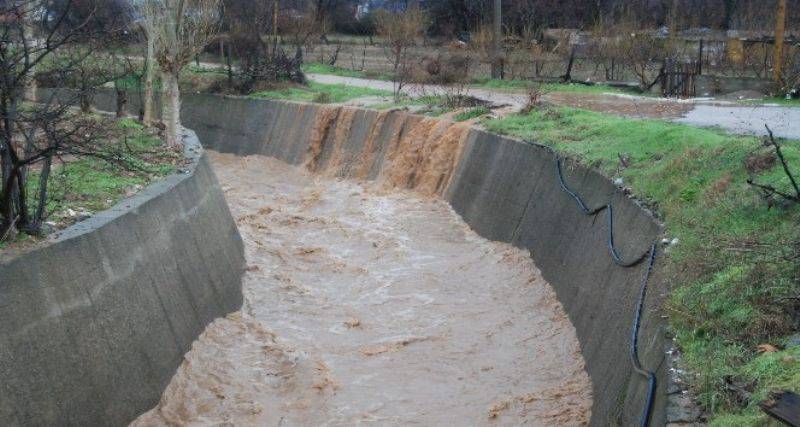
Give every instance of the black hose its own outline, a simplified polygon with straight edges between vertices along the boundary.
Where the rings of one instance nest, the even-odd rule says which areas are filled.
[[[613,232],[613,208],[611,204],[607,204],[590,210],[581,197],[566,184],[563,175],[561,159],[558,153],[551,147],[531,141],[526,141],[528,144],[546,149],[552,153],[555,159],[556,169],[556,174],[560,187],[576,201],[580,210],[586,215],[590,216],[595,215],[607,209],[608,227],[607,244],[610,255],[615,264],[625,267],[632,267],[642,262],[648,254],[647,251],[634,260],[628,261],[623,260],[615,246]]]
[[[584,202],[580,196],[578,195],[567,186],[563,178],[562,166],[560,157],[554,152],[556,159],[556,168],[558,180],[561,187],[563,191],[567,192],[577,203],[579,207],[584,214],[589,216],[594,215],[600,212],[608,207],[609,205],[600,206],[594,209],[589,209]]]
[[[611,256],[615,263],[623,267],[632,267],[639,264],[647,257],[648,253],[652,254],[653,249],[651,249],[647,252],[643,253],[639,258],[629,261],[624,261],[618,253],[614,244],[613,225],[613,208],[611,204],[606,205],[608,224],[608,228],[607,245]]]
[[[644,427],[648,427],[653,404],[656,387],[656,377],[654,372],[644,369],[641,364],[638,354],[638,336],[641,320],[642,310],[644,305],[649,278],[655,263],[657,244],[653,243],[650,252],[650,256],[640,288],[631,336],[630,357],[634,370],[648,380],[648,390],[647,397],[640,422],[640,426]]]
[[[531,141],[524,142],[550,151],[555,158],[557,179],[562,190],[571,196],[576,202],[580,210],[586,215],[595,215],[606,209],[607,213],[608,225],[607,245],[610,255],[615,264],[625,268],[632,267],[640,263],[650,255],[640,288],[631,335],[630,356],[634,371],[648,379],[648,391],[639,426],[645,427],[649,426],[650,419],[657,385],[655,373],[642,367],[638,354],[638,335],[649,278],[654,266],[656,257],[657,243],[654,242],[649,250],[633,261],[624,261],[617,250],[614,242],[613,225],[613,206],[609,203],[591,210],[579,195],[568,186],[564,180],[563,175],[561,159],[558,153],[551,147]]]

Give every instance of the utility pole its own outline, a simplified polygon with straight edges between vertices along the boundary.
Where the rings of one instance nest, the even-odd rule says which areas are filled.
[[[775,30],[775,41],[774,62],[773,66],[775,83],[780,87],[782,83],[783,53],[784,38],[786,14],[786,0],[778,0],[777,19]]]
[[[493,25],[492,72],[492,79],[503,79],[503,66],[501,53],[502,45],[502,0],[494,0]]]
[[[279,0],[273,0],[273,34],[275,42],[276,47],[278,43],[278,28],[279,6]]]

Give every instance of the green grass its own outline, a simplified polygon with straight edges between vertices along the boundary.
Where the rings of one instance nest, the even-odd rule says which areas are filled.
[[[316,74],[334,75],[343,77],[366,78],[364,72],[352,70],[336,66],[332,66],[327,64],[317,63],[307,63],[302,65],[302,69],[305,73]]]
[[[180,77],[180,83],[182,90],[196,90],[197,81],[219,81],[227,79],[227,71],[222,68],[214,68],[198,67],[193,64],[183,68]],[[144,91],[144,77],[137,72],[135,72],[116,81],[117,86],[123,90],[136,91]],[[155,91],[162,91],[162,85],[160,72],[156,71],[154,77],[153,85]]]
[[[446,97],[439,95],[428,95],[417,98],[404,97],[398,102],[392,101],[370,105],[369,108],[381,110],[406,107],[414,107],[414,113],[433,117],[437,117],[452,112],[454,108],[447,106]]]
[[[784,338],[793,332],[790,314],[791,296],[797,296],[800,271],[800,205],[776,206],[770,209],[760,195],[746,183],[749,173],[745,165],[758,157],[770,157],[771,149],[763,146],[759,138],[729,135],[723,132],[653,120],[637,120],[566,108],[552,108],[483,122],[488,130],[545,143],[603,171],[608,177],[619,177],[658,212],[667,227],[668,236],[680,239],[662,259],[673,289],[666,307],[670,326],[684,352],[684,361],[696,375],[693,386],[701,404],[713,414],[713,425],[762,425],[767,420],[755,404],[771,390],[782,388],[800,391],[800,351],[797,347],[759,356],[757,345],[768,343],[780,348]],[[772,184],[786,191],[790,189],[788,179],[776,163],[764,170],[751,170],[757,181]],[[800,174],[800,141],[783,141],[784,153],[796,172]],[[725,384],[730,381],[743,384],[748,393],[740,396]],[[619,158],[626,158],[625,168]]]
[[[164,149],[162,140],[146,129],[137,121],[130,119],[121,119],[115,123],[119,131],[119,139],[108,142],[110,151],[125,162],[129,167],[123,168],[118,164],[96,158],[86,157],[63,162],[53,168],[48,185],[49,198],[47,204],[46,211],[52,213],[48,219],[56,222],[69,220],[66,210],[97,212],[107,209],[124,197],[129,190],[136,186],[144,186],[161,177],[174,173],[176,169],[174,163],[181,155]],[[32,171],[27,183],[30,195],[38,191],[38,171]]]
[[[574,93],[599,94],[606,93],[631,94],[646,96],[650,95],[646,93],[640,93],[633,89],[617,87],[601,84],[590,85],[575,83],[542,83],[538,86],[544,91],[549,92]],[[538,84],[530,80],[523,80],[517,79],[513,80],[489,79],[475,79],[474,86],[479,88],[503,90],[523,90]]]
[[[301,68],[305,73],[314,74],[332,75],[344,77],[359,78],[379,80],[387,81],[392,79],[388,74],[370,70],[359,71],[337,66],[333,66],[316,62],[303,64]]]
[[[455,115],[454,118],[455,121],[460,122],[471,120],[485,115],[490,113],[491,109],[484,107],[475,107],[462,112]]]
[[[392,96],[392,92],[388,91],[337,84],[325,84],[312,82],[307,86],[292,86],[281,89],[262,91],[251,94],[252,97],[268,99],[281,99],[297,101],[317,102],[326,103],[339,103],[348,101],[354,99],[368,97],[381,97]]]

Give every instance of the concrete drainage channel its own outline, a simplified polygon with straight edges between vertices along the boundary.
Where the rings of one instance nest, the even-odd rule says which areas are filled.
[[[653,383],[635,371],[630,358],[632,330],[648,262],[627,268],[617,265],[608,253],[608,224],[597,217],[584,215],[571,195],[562,189],[551,152],[543,148],[470,128],[452,150],[456,154],[452,159],[441,155],[432,146],[444,146],[452,142],[434,140],[430,147],[420,146],[412,157],[416,163],[408,180],[393,182],[397,186],[442,196],[473,230],[489,240],[505,242],[530,251],[536,264],[555,291],[576,330],[593,389],[592,425],[638,425],[651,393]],[[369,181],[384,179],[386,166],[399,161],[392,148],[404,144],[426,119],[397,112],[390,113],[311,105],[195,95],[185,101],[184,118],[210,149],[241,155],[260,154],[275,157],[290,164],[308,166],[309,158],[338,177]],[[617,251],[627,257],[644,259],[661,233],[659,224],[643,209],[600,174],[564,160],[562,178],[587,206],[613,206],[614,244]],[[650,423],[658,425],[666,423],[667,380],[666,343],[658,306],[667,286],[657,264],[649,280],[649,298],[643,300],[637,352],[641,365],[654,373],[657,386],[652,395]],[[417,179],[435,164],[445,164],[452,160],[452,174],[430,183]]]
[[[567,160],[555,162],[553,154],[546,148],[401,112],[385,112],[228,97],[190,95],[184,101],[184,123],[196,131],[206,148],[238,156],[267,155],[333,182],[364,183],[350,193],[366,192],[365,200],[374,200],[368,187],[392,193],[410,191],[409,199],[443,200],[481,237],[529,251],[544,280],[551,286],[576,335],[591,384],[591,425],[666,424],[667,380],[666,342],[658,307],[667,285],[656,262],[653,242],[661,236],[660,226],[651,216],[601,175]],[[502,414],[508,404],[500,400],[496,406],[481,409],[487,417],[475,423],[503,422]],[[606,221],[589,207],[606,207]],[[113,98],[99,97],[98,105],[113,105]],[[211,336],[219,321],[203,334]]]

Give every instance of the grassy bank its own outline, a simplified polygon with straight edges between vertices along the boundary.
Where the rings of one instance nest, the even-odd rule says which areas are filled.
[[[385,110],[395,108],[407,108],[417,114],[433,117],[438,117],[453,111],[453,107],[447,105],[447,100],[444,96],[438,95],[429,95],[416,98],[405,97],[397,102],[393,100],[383,103],[371,104],[369,108],[381,110]]]
[[[516,91],[523,91],[537,84],[542,91],[551,92],[596,94],[611,93],[647,96],[650,94],[639,92],[632,88],[624,88],[601,84],[590,85],[575,83],[542,83],[538,84],[530,80],[518,79],[492,79],[487,77],[473,79],[470,86],[485,89]],[[314,74],[333,75],[343,77],[383,80],[387,81],[392,79],[387,75],[368,70],[364,71],[358,71],[336,66],[318,63],[309,63],[302,66],[304,72]]]
[[[380,80],[388,81],[391,80],[391,75],[373,70],[367,70],[359,71],[337,66],[333,66],[326,64],[313,62],[302,65],[302,69],[305,73],[316,74],[334,75],[336,76],[358,78]]]
[[[591,85],[576,83],[539,83],[529,80],[507,80],[483,78],[485,79],[474,79],[473,86],[479,88],[501,90],[518,91],[524,90],[537,85],[542,91],[549,92],[572,93],[595,94],[612,93],[645,96],[649,96],[649,93],[642,93],[632,88],[617,87],[603,84],[595,84]]]
[[[97,116],[97,120],[107,121],[108,137],[99,148],[99,157],[64,158],[53,166],[47,188],[49,196],[47,200],[46,211],[47,231],[54,231],[65,228],[86,217],[109,208],[122,199],[137,192],[152,182],[175,172],[183,160],[182,154],[166,147],[155,129],[147,128],[132,119],[115,120]],[[0,252],[7,249],[22,249],[42,238],[20,234],[16,240],[0,243]],[[35,167],[29,171],[28,187],[30,194],[38,194],[38,187],[40,171]]]
[[[336,84],[326,84],[311,82],[306,86],[288,86],[284,88],[257,92],[250,95],[254,97],[268,99],[282,99],[298,101],[311,101],[321,103],[339,103],[348,101],[354,99],[368,97],[391,97],[393,92],[389,91]]]
[[[748,176],[789,191],[789,182],[772,153],[758,138],[734,136],[718,131],[651,120],[633,120],[566,108],[554,108],[488,121],[484,125],[491,131],[539,141],[597,167],[610,177],[620,178],[659,213],[670,236],[680,240],[661,261],[666,263],[673,290],[665,308],[673,334],[684,353],[684,361],[696,377],[692,385],[701,403],[712,415],[712,425],[762,425],[768,420],[755,405],[772,390],[781,389],[800,391],[800,347],[792,346],[789,337],[797,327],[797,301],[800,273],[800,206],[773,201],[771,207],[760,194],[746,183]],[[790,163],[800,173],[800,141],[783,141],[784,151]]]

